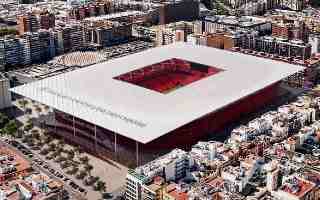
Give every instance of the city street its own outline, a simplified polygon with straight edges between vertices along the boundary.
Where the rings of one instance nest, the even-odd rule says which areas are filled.
[[[21,153],[20,150],[19,150],[13,146],[7,143],[2,140],[0,140],[0,146],[4,146],[12,149],[16,151],[17,154],[21,156],[27,160],[31,163],[32,163],[32,168],[37,171],[40,171],[44,173],[53,179],[60,180],[55,175],[48,171],[48,169],[43,167],[44,166],[40,166],[34,162],[33,161],[40,158],[35,155],[31,158]],[[81,194],[77,191],[73,190],[69,185],[65,184],[64,187],[64,189],[68,191],[70,199],[81,200],[85,200],[86,198]]]

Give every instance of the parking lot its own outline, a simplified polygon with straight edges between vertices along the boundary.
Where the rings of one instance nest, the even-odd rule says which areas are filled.
[[[8,139],[4,141],[6,142],[14,147],[18,150],[31,161],[33,168],[37,168],[45,172],[51,177],[53,177],[60,180],[64,182],[66,191],[70,194],[70,199],[75,199],[82,200],[87,199],[86,197],[87,191],[79,186],[73,182],[62,173],[55,169],[48,163],[39,157],[38,155],[34,154],[30,148],[18,141],[14,140],[8,140]]]

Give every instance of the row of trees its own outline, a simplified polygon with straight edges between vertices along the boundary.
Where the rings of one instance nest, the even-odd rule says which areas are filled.
[[[30,102],[28,100],[24,99],[20,99],[18,102],[18,104],[22,110],[23,110],[25,114],[31,115],[32,113],[32,109],[28,107]],[[49,106],[45,105],[44,104],[43,109],[38,104],[34,104],[33,107],[36,112],[39,116],[41,114],[43,110],[48,111],[50,108]]]
[[[40,131],[34,128],[33,122],[30,117],[30,115],[23,129],[25,133],[28,133],[23,135],[22,141],[35,150],[39,150],[39,153],[49,160],[52,160],[60,165],[61,169],[65,171],[68,175],[74,175],[76,179],[83,180],[84,185],[91,185],[94,190],[102,192],[102,193],[106,191],[106,184],[98,177],[92,176],[93,166],[89,162],[88,156],[82,154],[81,148],[79,147],[66,148],[66,143],[62,140],[55,140],[45,131]],[[18,101],[19,107],[28,115],[32,114],[32,109],[29,109],[30,102],[26,99],[22,99]],[[40,107],[40,105],[34,104],[33,107],[39,116],[43,109],[47,111],[49,110],[49,106]]]
[[[49,142],[40,150],[40,154],[44,155],[47,160],[52,160],[60,165],[61,169],[65,171],[68,175],[74,175],[76,179],[83,180],[84,185],[91,185],[95,191],[106,192],[106,184],[98,177],[92,176],[91,172],[95,168],[90,164],[88,156],[82,154],[81,148],[77,147],[69,148],[65,148],[65,144],[63,140],[58,140],[58,142],[54,142],[50,135],[43,137],[44,142]]]

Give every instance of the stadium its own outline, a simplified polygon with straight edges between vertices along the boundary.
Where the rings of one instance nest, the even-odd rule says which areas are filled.
[[[244,114],[257,111],[261,106],[268,104],[278,96],[278,90],[281,80],[302,70],[302,67],[260,58],[248,55],[201,46],[194,46],[183,43],[176,43],[171,45],[155,48],[81,69],[13,88],[13,92],[47,105],[54,109],[55,120],[46,122],[46,126],[54,134],[82,147],[86,150],[103,159],[115,159],[128,165],[140,165],[151,159],[157,153],[177,147],[183,148],[188,147],[206,136],[224,128],[228,123],[236,121]]]

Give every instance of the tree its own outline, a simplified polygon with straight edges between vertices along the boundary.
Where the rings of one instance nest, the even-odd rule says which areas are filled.
[[[30,139],[29,135],[24,134],[22,140],[23,143],[27,143],[29,141],[27,140],[31,140]]]
[[[77,172],[79,169],[77,167],[73,166],[71,170],[67,171],[67,173],[72,175],[77,173]]]
[[[49,151],[54,151],[56,148],[56,144],[51,142],[50,144],[49,142]]]
[[[37,105],[35,107],[35,111],[37,112],[38,116],[39,117],[42,111],[41,107]]]
[[[61,152],[57,151],[54,151],[52,154],[53,157],[56,157],[61,155]]]
[[[90,175],[91,175],[91,171],[93,170],[93,166],[89,164],[86,164],[84,167],[85,171]]]
[[[57,144],[57,146],[63,149],[65,145],[65,142],[63,140],[59,140]]]
[[[88,178],[84,179],[84,182],[83,180],[84,185],[92,185],[100,179],[99,177],[95,177],[90,175]]]
[[[69,161],[64,161],[66,162],[61,162],[60,165],[61,168],[64,169],[72,165],[70,163]]]
[[[35,141],[31,138],[27,140],[27,145],[31,147],[33,147],[35,142],[33,142]]]
[[[80,146],[76,146],[74,149],[74,150],[79,156],[82,152],[82,148]]]
[[[18,101],[19,106],[20,106],[24,113],[25,115],[27,112],[29,118],[29,114],[30,115],[32,114],[27,111],[31,110],[32,113],[32,110],[30,109],[27,109],[27,105],[30,103],[25,99],[22,99]]]
[[[40,134],[38,129],[32,129],[31,132],[31,137],[34,139],[40,140]]]
[[[45,158],[45,159],[50,160],[51,160],[55,157],[54,156],[53,154],[48,154]]]
[[[63,153],[63,148],[59,146],[57,147],[55,152],[59,155],[61,155],[62,151]]]
[[[69,160],[73,160],[75,155],[74,151],[72,149],[67,152],[67,156]]]
[[[89,160],[88,156],[82,156],[84,157],[80,157],[79,159],[82,163],[83,164],[87,165],[89,161]]]
[[[47,155],[49,152],[49,150],[47,149],[42,149],[40,152],[41,155]]]
[[[64,162],[68,159],[67,158],[60,155],[60,157],[59,155],[55,161],[59,163]]]
[[[23,128],[23,130],[27,132],[31,130],[33,127],[33,123],[31,122],[32,123],[27,123]]]
[[[48,105],[47,105],[46,106],[45,104],[44,109],[47,113],[50,108]]]
[[[9,135],[14,137],[18,129],[17,122],[16,124],[15,120],[11,120],[4,126],[3,130],[5,134]]]
[[[3,128],[5,125],[6,124],[9,122],[9,118],[5,115],[6,114],[0,113],[0,128]]]
[[[97,180],[95,187],[93,188],[97,191],[104,192],[106,191],[106,183],[100,180],[98,182]]]
[[[87,176],[87,172],[83,170],[81,170],[76,176],[77,179],[82,179],[86,177]]]
[[[32,119],[27,119],[26,124],[33,124],[33,123]]]
[[[50,143],[51,144],[50,142],[52,141],[52,137],[48,135],[43,135],[42,138],[44,143],[46,144]]]
[[[22,111],[25,111],[27,104],[28,106],[28,101],[26,99],[22,99],[18,101],[19,106],[24,110]]]

